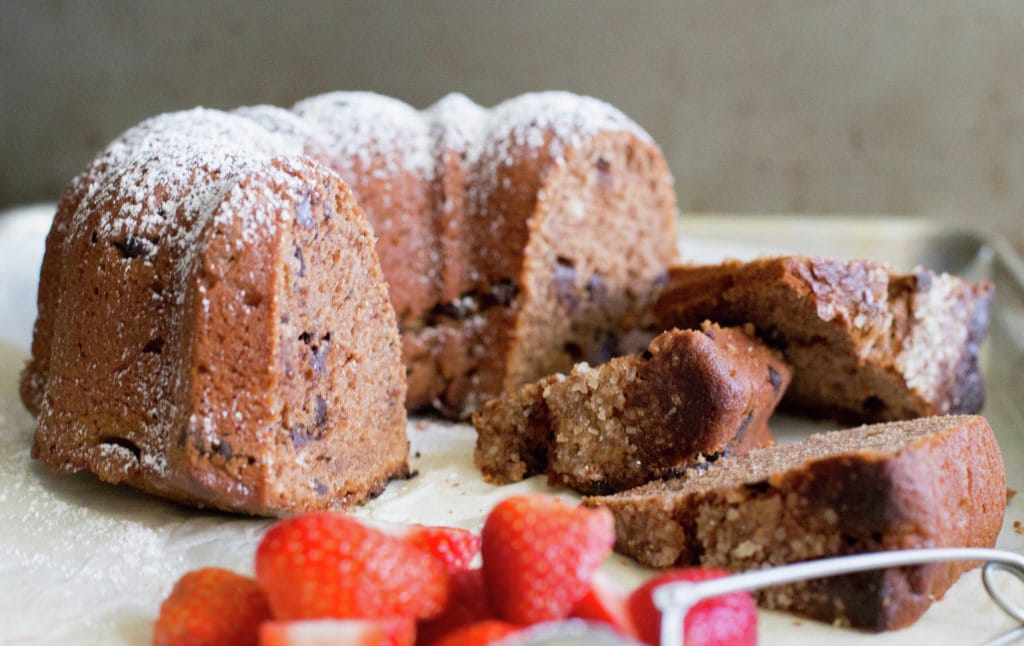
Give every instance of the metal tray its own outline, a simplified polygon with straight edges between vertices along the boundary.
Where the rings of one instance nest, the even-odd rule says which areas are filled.
[[[183,570],[213,564],[251,573],[253,550],[269,521],[182,508],[133,491],[105,485],[88,476],[56,477],[27,457],[33,423],[17,399],[17,375],[26,356],[34,315],[35,282],[52,205],[0,216],[0,643],[147,643],[159,603]],[[680,246],[685,258],[712,262],[729,256],[747,258],[763,253],[786,252],[877,259],[906,270],[920,264],[973,279],[989,278],[998,289],[991,333],[981,355],[989,396],[984,410],[1002,446],[1010,489],[1024,491],[1024,264],[1009,247],[975,232],[952,230],[922,219],[785,216],[706,216],[685,216],[681,222]],[[513,493],[538,491],[573,499],[573,493],[549,489],[541,477],[499,488],[483,483],[472,464],[473,429],[432,419],[412,419],[409,428],[417,479],[393,483],[383,495],[355,513],[366,518],[479,528],[486,513],[496,501]],[[976,570],[967,574],[910,629],[875,636],[771,612],[760,612],[759,627],[762,643],[813,644],[950,644],[979,643],[1013,628],[1012,621],[988,599]],[[1013,525],[1024,520],[1024,495],[1011,498],[998,546],[1024,553],[1024,537]],[[792,417],[778,417],[772,426],[783,441],[834,426]],[[610,574],[633,584],[652,574],[617,555],[605,567]],[[996,582],[1011,597],[1024,600],[1024,585],[1005,576]]]

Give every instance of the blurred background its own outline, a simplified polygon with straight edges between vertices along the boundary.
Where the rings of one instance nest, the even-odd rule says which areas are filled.
[[[434,0],[414,2],[297,2],[286,5],[236,0],[209,2],[79,2],[0,0],[0,207],[56,199],[67,182],[112,137],[151,114],[201,105],[224,108],[257,103],[289,105],[308,95],[338,89],[370,89],[425,107],[452,90],[489,105],[528,90],[564,89],[608,99],[648,129],[663,148],[676,177],[682,212],[883,214],[931,216],[941,223],[977,228],[1024,245],[1024,3],[1011,1],[906,0],[899,2],[810,0],[465,2]]]

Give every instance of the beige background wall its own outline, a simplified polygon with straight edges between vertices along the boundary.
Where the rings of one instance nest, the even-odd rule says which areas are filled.
[[[29,2],[0,0],[0,206],[53,198],[94,153],[119,132],[150,114],[202,104],[219,108],[261,101],[287,105],[309,94],[335,89],[373,89],[424,107],[449,91],[461,91],[486,104],[532,89],[562,88],[606,98],[640,121],[662,145],[678,180],[681,206],[686,211],[879,213],[928,214],[1006,234],[1024,243],[1024,2],[922,0],[855,2],[797,0],[600,2],[300,2],[285,6],[244,1],[156,3]]]

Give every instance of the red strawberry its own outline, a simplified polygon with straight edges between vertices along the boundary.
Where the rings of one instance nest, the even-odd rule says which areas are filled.
[[[584,619],[603,622],[609,624],[624,636],[636,639],[638,635],[637,628],[633,622],[628,603],[629,593],[626,588],[601,571],[597,571],[592,579],[590,587],[586,594],[576,605],[571,612],[571,616]]]
[[[168,598],[161,604],[159,616],[155,624],[153,642],[155,646],[190,645],[202,646],[207,645],[257,644],[257,633],[260,622],[270,618],[270,609],[262,591],[255,580],[221,568],[206,568],[186,573],[178,580]]]
[[[409,618],[392,618],[388,619],[325,619],[288,622],[269,621],[262,624],[259,629],[260,646],[333,646],[341,644],[352,646],[413,646],[415,639],[415,623]]]
[[[450,592],[448,603],[440,615],[427,621],[420,622],[417,629],[417,639],[420,644],[430,644],[459,628],[488,619],[495,619],[495,614],[489,605],[481,569],[459,571],[452,574]]]
[[[757,641],[757,621],[756,608],[750,593],[738,592],[702,601],[691,608],[685,619],[685,643],[689,646],[755,646]],[[629,599],[629,608],[642,640],[646,643],[655,645],[659,643],[661,613],[654,604],[652,597],[653,590],[661,584],[681,581],[696,582],[727,576],[728,572],[706,568],[688,568],[664,573],[652,579],[633,592]]]
[[[464,529],[448,527],[418,525],[382,524],[381,528],[385,533],[401,538],[410,544],[429,553],[444,563],[450,572],[466,569],[480,549],[480,537],[474,533]]]
[[[573,607],[586,593],[591,577],[610,551],[614,540],[614,526],[611,513],[606,509],[577,507],[553,498],[535,495],[510,497],[496,505],[485,522],[482,535],[483,573],[490,603],[500,618],[521,625],[565,618]]]
[[[448,593],[448,575],[443,565],[431,556],[377,530],[370,528],[343,514],[318,513],[285,520],[271,528],[260,543],[256,555],[256,574],[276,618],[282,620],[329,618],[375,618],[403,616],[425,618],[438,614],[444,607]]]
[[[486,620],[463,627],[449,634],[434,645],[437,646],[485,646],[505,637],[521,629],[519,626],[496,620]]]

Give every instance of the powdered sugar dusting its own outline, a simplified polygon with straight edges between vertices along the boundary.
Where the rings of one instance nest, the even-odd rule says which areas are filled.
[[[430,177],[434,164],[428,124],[416,110],[401,101],[369,92],[335,92],[310,98],[295,105],[294,111],[304,119],[320,127],[328,138],[324,146],[336,169],[345,180],[352,181],[352,173],[373,170],[394,176],[411,170],[423,178]],[[374,168],[374,163],[383,164],[383,168]]]
[[[462,94],[453,93],[446,96],[423,112],[423,116],[431,125],[435,158],[440,159],[445,151],[453,151],[463,155],[470,163],[479,158],[483,146],[489,119],[489,112]]]
[[[550,154],[558,162],[564,161],[564,153],[569,148],[581,146],[587,138],[602,132],[628,131],[634,134],[646,142],[653,143],[649,135],[623,113],[609,104],[594,98],[556,91],[523,94],[498,105],[491,112],[491,125],[487,139],[489,150],[499,151],[496,157],[503,160],[502,149],[507,152],[513,145],[535,149],[550,146]],[[548,135],[552,140],[547,142]]]

